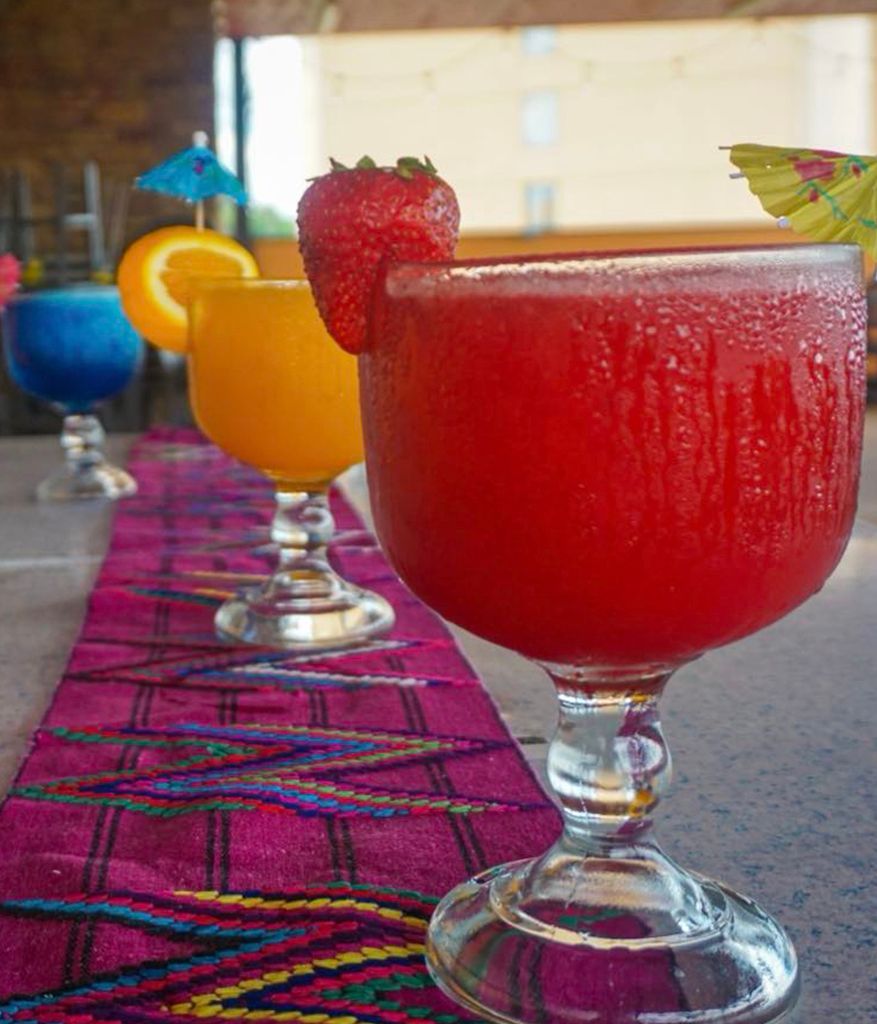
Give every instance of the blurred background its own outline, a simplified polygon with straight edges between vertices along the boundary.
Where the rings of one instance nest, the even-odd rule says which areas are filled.
[[[0,251],[11,250],[23,261],[29,286],[90,279],[110,280],[126,243],[160,224],[191,222],[191,212],[174,200],[130,188],[134,176],[189,143],[196,129],[208,130],[221,158],[245,181],[251,200],[247,211],[215,203],[210,222],[249,244],[266,276],[296,276],[302,273],[295,238],[295,207],[308,178],[327,170],[329,155],[351,164],[365,153],[384,163],[404,154],[428,154],[458,193],[463,214],[460,255],[796,241],[771,223],[743,182],[730,180],[725,144],[748,141],[873,153],[877,148],[877,0],[392,0],[5,0],[0,0]],[[188,415],[180,359],[151,348],[139,381],[107,409],[106,422],[115,429],[138,429],[153,421],[184,421]],[[0,381],[0,433],[56,431],[55,415]]]

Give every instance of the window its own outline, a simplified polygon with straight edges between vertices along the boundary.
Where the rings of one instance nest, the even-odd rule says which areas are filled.
[[[551,230],[554,225],[555,184],[548,182],[526,182],[525,187],[525,232],[532,235],[542,233]]]
[[[545,146],[557,143],[559,134],[558,95],[555,91],[542,90],[525,93],[522,98],[521,115],[523,141],[529,146]]]
[[[248,230],[253,237],[292,237],[297,201],[306,186],[304,140],[307,136],[305,93],[305,70],[302,41],[292,35],[247,39],[244,51],[245,90],[248,100],[245,133],[246,184],[249,197],[247,216]],[[218,41],[215,50],[216,150],[228,167],[235,166],[234,79],[232,43],[224,39]],[[232,203],[223,203],[222,226],[229,231],[234,218]]]
[[[522,50],[525,55],[532,56],[544,55],[553,52],[556,48],[556,28],[552,26],[532,26],[521,29],[521,40]]]

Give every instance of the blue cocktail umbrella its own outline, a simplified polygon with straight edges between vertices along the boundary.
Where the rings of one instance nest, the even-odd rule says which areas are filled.
[[[207,135],[203,132],[195,132],[193,136],[193,146],[177,153],[135,179],[135,187],[179,197],[191,203],[196,203],[196,226],[203,227],[203,200],[216,195],[228,195],[239,205],[247,202],[246,192],[238,178],[219,162],[214,152],[209,148]]]

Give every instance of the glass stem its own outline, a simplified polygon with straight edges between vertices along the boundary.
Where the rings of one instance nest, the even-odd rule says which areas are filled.
[[[281,482],[276,493],[276,507],[270,530],[270,537],[277,549],[277,562],[273,574],[261,584],[240,591],[218,609],[215,619],[217,630],[223,637],[270,647],[304,651],[328,650],[361,644],[390,628],[394,622],[392,608],[384,599],[347,581],[333,569],[328,560],[327,547],[335,531],[325,486],[302,490]]]
[[[674,667],[650,666],[634,669],[597,669],[554,665],[546,667],[556,688],[559,705],[559,723],[546,760],[548,777],[562,810],[566,844],[593,850],[603,847],[642,842],[652,825],[651,815],[671,781],[671,757],[662,732],[657,702]]]
[[[660,849],[652,836],[651,815],[670,782],[670,759],[658,718],[658,700],[673,667],[654,665],[627,669],[545,665],[559,694],[559,724],[548,753],[548,776],[561,808],[565,828],[556,842],[540,857],[512,862],[484,873],[449,893],[434,912],[428,933],[427,963],[442,988],[480,1018],[535,1024],[706,1024],[766,1024],[777,1019],[794,1001],[798,989],[795,953],[783,931],[757,906],[723,886],[685,871]]]
[[[670,784],[670,757],[658,716],[658,699],[675,666],[657,665],[625,669],[546,665],[559,697],[559,723],[548,753],[547,774],[563,814],[564,831],[552,848],[528,866],[508,902],[544,925],[556,927],[561,920],[579,920],[573,928],[585,935],[600,931],[603,910],[612,907],[616,927],[628,928],[629,936],[646,934],[654,936],[699,933],[715,925],[715,914],[698,881],[665,855],[651,835],[652,813]]]
[[[60,441],[66,460],[69,473],[73,476],[78,476],[93,469],[104,462],[103,446],[105,442],[105,432],[97,417],[90,414],[70,414],[64,416]]]
[[[325,491],[290,491],[278,490],[275,495],[276,507],[270,530],[271,539],[278,547],[278,565],[269,586],[274,595],[295,591],[296,596],[304,596],[310,586],[325,586],[325,580],[334,576],[327,557],[327,545],[334,533],[334,520],[328,506],[328,498]]]

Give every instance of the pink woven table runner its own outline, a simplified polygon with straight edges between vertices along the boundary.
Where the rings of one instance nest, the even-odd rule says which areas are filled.
[[[386,595],[397,611],[397,627],[384,640],[341,653],[307,656],[223,644],[213,637],[214,608],[233,588],[266,574],[271,558],[265,546],[272,501],[267,483],[188,431],[156,430],[139,442],[130,461],[141,493],[118,507],[112,540],[69,665],[0,815],[0,1023],[172,1022],[204,1019],[452,1024],[463,1015],[430,984],[421,956],[425,926],[437,896],[486,866],[542,851],[558,831],[558,821],[482,686],[440,621],[400,584],[354,512],[339,494],[332,495],[339,533],[332,557],[343,574]]]

